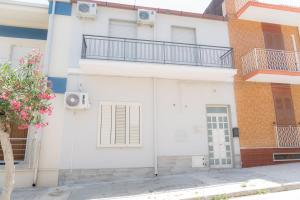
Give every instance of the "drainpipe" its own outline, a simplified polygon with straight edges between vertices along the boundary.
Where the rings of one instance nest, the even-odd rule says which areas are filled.
[[[157,141],[158,143],[157,128],[157,82],[156,78],[153,78],[153,136],[154,134],[153,139],[154,159],[154,173],[156,177],[158,174],[158,146]]]
[[[296,43],[295,35],[293,33],[291,36],[293,44],[293,48],[295,53],[296,63],[297,70],[300,70],[300,63],[299,58],[298,51]]]
[[[53,35],[54,19],[56,4],[56,0],[53,0],[52,3],[52,8],[51,13],[49,16],[48,34],[47,41],[47,45],[46,54],[45,58],[43,71],[46,76],[49,74],[49,67],[50,63],[51,51]],[[32,186],[35,187],[37,183],[38,175],[39,161],[41,149],[41,145],[43,132],[41,129],[38,133],[39,136],[38,137],[36,133],[35,136],[36,148],[34,160],[35,161],[34,166],[34,171],[33,182]]]

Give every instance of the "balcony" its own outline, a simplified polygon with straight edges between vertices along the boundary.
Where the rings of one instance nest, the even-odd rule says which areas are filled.
[[[277,143],[277,147],[282,148],[282,147],[286,147],[295,148],[300,147],[300,127],[298,126],[275,126],[276,139]]]
[[[260,22],[267,23],[279,24],[293,26],[299,26],[300,14],[300,1],[296,0],[235,0],[235,4],[237,16],[240,19]]]
[[[199,45],[147,40],[110,37],[83,35],[82,53],[80,63],[80,68],[83,73],[107,75],[115,75],[141,77],[148,77],[169,78],[180,79],[203,80],[228,81],[233,81],[233,76],[237,73],[233,66],[233,52],[231,48],[223,47]]]
[[[245,81],[264,82],[274,83],[295,84],[300,84],[300,52],[295,52],[278,50],[264,49],[254,49],[242,58],[242,70],[243,76]]]

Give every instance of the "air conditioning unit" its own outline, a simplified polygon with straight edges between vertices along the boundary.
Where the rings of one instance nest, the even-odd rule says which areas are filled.
[[[89,108],[88,94],[87,93],[73,92],[66,92],[65,95],[65,107],[69,109],[85,109]]]
[[[83,18],[89,18],[93,19],[96,18],[97,12],[97,4],[95,3],[80,1],[78,1],[77,4],[77,13],[78,17]]]
[[[140,24],[150,25],[154,25],[156,15],[156,11],[151,10],[139,9],[138,8],[137,15],[138,15],[137,18],[137,23]]]

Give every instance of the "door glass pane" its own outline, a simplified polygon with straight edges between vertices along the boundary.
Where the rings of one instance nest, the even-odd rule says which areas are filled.
[[[227,122],[228,121],[227,117],[222,118],[224,119],[224,122]]]
[[[213,129],[217,129],[217,123],[213,123]]]
[[[224,128],[228,128],[228,123],[224,123]]]
[[[212,130],[208,130],[208,136],[212,136]]]
[[[207,122],[211,122],[211,117],[207,117]]]
[[[228,130],[223,131],[225,132],[225,135],[229,135],[229,134]]]
[[[229,142],[229,137],[227,135],[225,138],[226,143],[227,142]]]
[[[212,128],[212,124],[210,123],[208,123],[208,129],[211,129]]]
[[[212,117],[212,121],[215,122],[216,122],[216,117]]]
[[[225,107],[207,107],[207,113],[227,113],[227,108]]]
[[[222,129],[223,129],[223,123],[219,123],[219,128]]]
[[[219,165],[219,159],[215,159],[215,164],[218,165]]]

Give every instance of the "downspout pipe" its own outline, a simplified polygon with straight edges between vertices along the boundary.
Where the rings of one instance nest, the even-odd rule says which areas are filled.
[[[56,0],[53,0],[52,3],[52,8],[51,13],[49,16],[48,34],[47,41],[47,47],[46,54],[45,58],[43,71],[46,76],[48,76],[51,57],[52,43],[53,38],[53,34],[54,20],[56,4]],[[39,135],[35,134],[36,138],[35,136],[36,147],[34,161],[34,173],[32,186],[35,187],[37,183],[38,177],[39,159],[40,159],[41,145],[42,140],[43,130],[39,130],[38,134]]]
[[[153,137],[154,143],[153,141],[154,155],[154,175],[157,176],[158,176],[159,171],[158,170],[158,140],[157,123],[157,79],[155,78],[153,78],[153,133],[154,133],[153,135],[154,139]],[[154,22],[153,29],[153,40],[157,40],[157,35],[156,22]]]
[[[154,158],[154,175],[157,176],[159,172],[158,171],[158,144],[157,125],[157,82],[156,78],[153,78],[153,134],[153,140]]]

